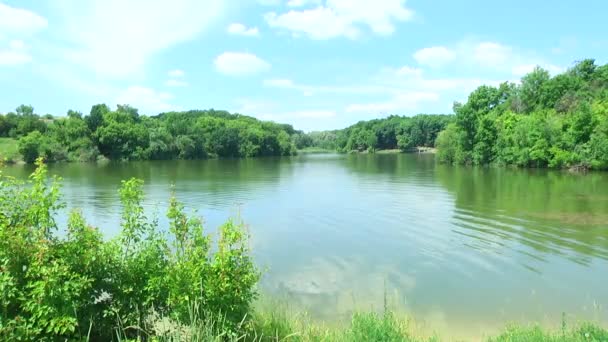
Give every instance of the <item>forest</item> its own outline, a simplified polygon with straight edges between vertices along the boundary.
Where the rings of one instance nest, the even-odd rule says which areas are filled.
[[[443,130],[453,121],[453,115],[420,114],[411,117],[392,115],[386,118],[359,122],[342,130],[312,132],[308,133],[309,145],[329,150],[336,150],[340,152],[356,152],[398,149],[402,151],[407,151],[416,146],[434,147],[437,136]]]
[[[446,163],[485,165],[489,164],[541,168],[608,169],[608,65],[598,66],[592,58],[577,63],[565,72],[552,77],[547,70],[538,67],[523,77],[518,84],[506,82],[494,87],[485,85],[478,88],[470,94],[466,103],[454,103],[455,120],[437,137],[438,159]]]
[[[261,121],[248,116],[213,110],[195,110],[184,112],[170,112],[151,117],[139,114],[137,109],[126,105],[118,105],[114,111],[104,104],[99,104],[92,107],[89,115],[84,116],[78,112],[69,110],[66,117],[41,116],[36,114],[31,106],[21,105],[13,112],[0,116],[0,136],[18,139],[18,150],[26,163],[33,163],[39,156],[48,162],[71,161],[95,161],[101,158],[115,160],[186,159],[291,155],[295,153],[294,136],[302,133],[294,130],[292,126]]]

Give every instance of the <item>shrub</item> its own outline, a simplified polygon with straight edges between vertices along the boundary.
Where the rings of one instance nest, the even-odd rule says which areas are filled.
[[[259,279],[259,273],[252,262],[247,244],[248,237],[241,224],[230,221],[221,227],[217,247],[211,249],[211,238],[203,232],[202,220],[187,216],[181,203],[173,195],[167,215],[170,221],[169,234],[159,231],[156,221],[147,219],[142,204],[143,198],[142,181],[134,178],[123,182],[119,192],[123,209],[120,234],[114,239],[105,242],[98,229],[88,226],[79,211],[72,212],[64,234],[59,234],[54,218],[57,210],[61,208],[59,178],[48,182],[46,166],[38,159],[38,167],[26,183],[0,176],[0,340],[65,340],[78,339],[109,340],[116,336],[144,338],[148,333],[147,319],[154,311],[182,325],[191,324],[192,317],[205,321],[212,317],[221,324],[217,329],[236,333],[257,294],[255,287]]]

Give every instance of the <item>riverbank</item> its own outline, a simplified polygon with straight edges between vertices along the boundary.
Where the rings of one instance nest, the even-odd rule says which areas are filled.
[[[248,319],[243,320],[241,333],[234,335],[216,328],[222,324],[218,321],[193,319],[189,325],[176,324],[169,319],[160,319],[148,328],[156,340],[161,341],[253,341],[300,341],[305,342],[320,341],[357,342],[366,341],[389,342],[430,342],[453,341],[522,342],[585,342],[590,341],[601,342],[608,341],[608,330],[597,325],[586,322],[574,324],[564,321],[560,329],[547,329],[534,324],[526,325],[508,325],[502,331],[495,334],[486,334],[482,333],[478,336],[464,339],[438,333],[421,326],[408,316],[400,316],[388,311],[383,313],[371,312],[355,312],[347,324],[339,325],[314,322],[306,314],[291,315],[276,305],[272,310],[254,312]]]
[[[350,151],[350,153],[367,154],[371,153],[380,154],[388,154],[411,153],[417,153],[434,154],[437,152],[436,148],[431,147],[419,146],[415,146],[417,147],[412,147],[405,150],[397,149],[379,149],[372,152],[368,151],[355,151],[357,150]]]
[[[379,154],[389,154],[412,153],[416,153],[435,154],[437,151],[437,149],[432,147],[418,146],[404,150],[398,149],[382,149],[374,150],[373,152],[365,150],[366,151],[361,151],[353,150],[346,153],[354,154],[368,154],[372,153]],[[340,153],[335,150],[315,147],[309,147],[297,150],[297,154],[323,154]]]
[[[396,149],[380,150],[376,151],[376,153],[382,154],[403,153],[427,153],[434,154],[437,152],[436,148],[430,147],[420,146],[416,146],[405,150]]]
[[[325,154],[336,153],[336,151],[335,150],[322,148],[316,147],[307,147],[302,149],[298,149],[297,152],[299,154]]]

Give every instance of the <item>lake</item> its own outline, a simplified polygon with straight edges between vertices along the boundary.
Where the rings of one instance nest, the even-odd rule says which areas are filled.
[[[239,215],[249,227],[254,255],[264,274],[261,285],[264,292],[289,300],[293,307],[306,310],[316,319],[337,320],[348,317],[353,309],[382,309],[385,298],[391,307],[410,314],[421,324],[456,337],[468,337],[494,332],[508,322],[538,322],[554,327],[560,326],[564,311],[570,321],[586,319],[608,324],[608,173],[573,174],[561,171],[455,167],[436,164],[432,154],[340,155],[323,154],[281,158],[138,162],[107,164],[50,164],[50,173],[62,176],[64,199],[70,208],[82,208],[90,223],[101,228],[107,237],[117,234],[120,214],[117,189],[122,179],[137,177],[145,181],[146,207],[150,214],[158,213],[160,225],[166,226],[165,212],[173,183],[180,200],[204,217],[208,231],[212,231],[228,218]],[[11,166],[4,169],[4,174],[25,178],[31,171],[31,166]],[[65,223],[65,213],[57,220]]]

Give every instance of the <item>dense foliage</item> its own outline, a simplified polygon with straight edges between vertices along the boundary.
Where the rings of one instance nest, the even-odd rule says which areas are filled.
[[[597,66],[593,60],[583,60],[567,71],[552,78],[546,70],[538,68],[522,78],[520,84],[504,83],[498,87],[482,86],[471,93],[466,104],[457,103],[453,106],[457,119],[437,137],[438,158],[443,162],[465,164],[494,164],[527,167],[577,168],[608,169],[608,65]]]
[[[412,117],[390,116],[386,118],[360,122],[342,130],[315,132],[309,133],[310,141],[310,146],[346,152],[355,151],[370,151],[392,149],[398,149],[405,151],[418,146],[433,147],[438,134],[452,121],[453,117],[449,115],[417,115]]]
[[[289,125],[260,121],[251,117],[214,110],[163,113],[155,117],[141,116],[135,108],[120,105],[113,111],[101,103],[92,107],[89,115],[84,117],[79,112],[69,111],[66,117],[56,118],[49,116],[41,117],[35,114],[31,106],[20,106],[15,112],[0,116],[0,137],[8,137],[19,138],[19,150],[25,162],[32,163],[41,155],[46,161],[94,161],[100,156],[115,160],[159,159],[188,159],[201,158],[270,156],[291,155],[295,153],[294,141],[300,143],[304,133],[295,130]]]
[[[155,220],[147,220],[142,205],[142,181],[135,179],[124,181],[120,190],[120,197],[123,208],[120,236],[106,242],[97,229],[87,225],[81,213],[76,211],[71,214],[65,230],[59,230],[54,220],[55,212],[62,207],[57,178],[50,182],[46,178],[46,169],[39,159],[38,168],[26,184],[7,177],[0,179],[0,340],[47,341],[79,339],[109,340],[117,336],[127,337],[143,336],[154,327],[155,322],[149,322],[151,317],[163,317],[179,324],[187,324],[191,317],[222,316],[222,331],[235,331],[249,312],[251,303],[256,296],[255,286],[260,276],[250,257],[246,235],[241,225],[231,221],[220,227],[216,246],[212,246],[210,237],[204,233],[201,221],[186,215],[182,204],[172,197],[167,215],[170,223],[169,232],[160,232]]]

